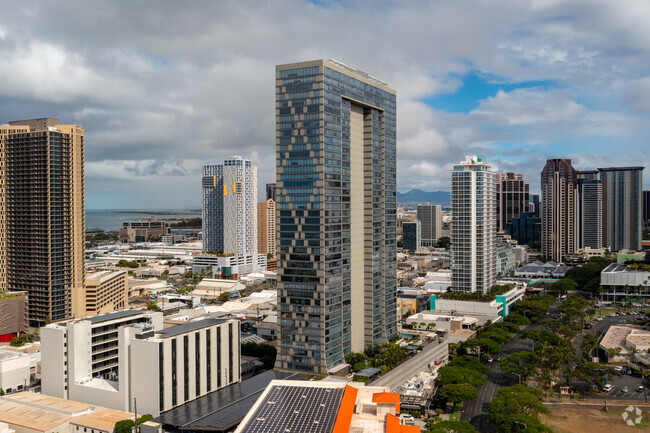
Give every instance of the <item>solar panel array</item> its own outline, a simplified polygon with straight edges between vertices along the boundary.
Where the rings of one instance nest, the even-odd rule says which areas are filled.
[[[244,428],[242,433],[331,433],[333,429],[344,392],[344,388],[333,388],[278,385],[272,387]]]

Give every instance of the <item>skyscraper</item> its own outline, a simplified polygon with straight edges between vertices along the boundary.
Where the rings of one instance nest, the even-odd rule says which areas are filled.
[[[454,166],[451,173],[452,189],[451,258],[452,282],[452,290],[460,292],[486,292],[496,283],[496,175],[489,166],[476,156],[467,156],[465,160]]]
[[[603,234],[602,239],[604,246],[610,248],[611,251],[619,251],[623,249],[636,250],[641,250],[643,201],[642,194],[642,171],[645,167],[611,167],[609,168],[599,168],[602,185],[603,205],[602,209],[603,215]]]
[[[417,218],[421,224],[421,245],[425,247],[432,247],[436,246],[438,240],[441,236],[442,224],[442,219],[441,206],[426,203],[417,205]]]
[[[597,249],[602,247],[602,186],[597,169],[592,171],[577,171],[577,232],[578,240],[577,247],[580,248],[588,247]]]
[[[525,175],[517,173],[499,173],[497,176],[496,190],[497,210],[497,231],[505,231],[507,224],[511,223],[513,218],[518,217],[523,212],[529,212],[529,184],[525,182]]]
[[[266,200],[271,199],[276,200],[275,189],[276,191],[276,183],[267,183],[266,186]]]
[[[57,119],[43,118],[13,122],[0,126],[0,261],[0,288],[28,291],[30,322],[34,325],[42,324],[48,318],[54,321],[85,315],[84,287],[85,228],[84,171],[84,128],[78,125],[61,125]]]
[[[202,184],[203,188],[203,251],[225,253],[240,256],[258,255],[257,236],[257,169],[250,160],[245,160],[239,156],[233,156],[222,164],[204,166]]]
[[[258,202],[257,208],[258,234],[258,250],[260,254],[272,254],[274,258],[276,254],[276,208],[275,201],[270,198],[263,202]]]
[[[421,223],[418,219],[413,221],[408,221],[403,223],[403,249],[415,252],[419,250],[421,246]]]
[[[566,255],[575,253],[575,248],[577,241],[576,217],[575,204],[576,197],[577,171],[572,167],[570,159],[549,159],[541,173],[542,210],[541,214],[542,220],[541,247],[542,256],[550,260],[561,262]]]
[[[396,334],[396,94],[387,84],[363,72],[334,60],[319,60],[276,66],[277,149],[277,188],[276,192],[278,217],[278,293],[281,337],[277,368],[324,373],[344,362],[344,355],[352,351],[361,351],[370,344],[386,342]]]
[[[650,228],[650,190],[644,190],[643,193],[643,220],[644,228]]]

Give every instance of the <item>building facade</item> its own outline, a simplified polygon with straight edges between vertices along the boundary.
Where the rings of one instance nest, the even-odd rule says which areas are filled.
[[[138,221],[123,222],[119,230],[119,238],[120,242],[132,243],[137,242],[142,242],[161,239],[164,236],[169,234],[169,229],[166,222],[153,217],[147,218],[142,218]]]
[[[0,194],[2,198],[0,217],[0,285],[11,290],[29,292],[30,323],[40,325],[48,318],[54,321],[66,319],[84,313],[83,294],[85,246],[84,157],[84,128],[78,125],[61,125],[57,119],[44,118],[12,122],[0,127],[0,160],[2,165],[0,173]]]
[[[127,310],[65,323],[48,325],[41,329],[42,369],[42,394],[128,411],[134,411],[133,403],[136,398],[139,413],[148,413],[154,416],[230,384],[240,381],[240,338],[239,321],[232,319],[205,319],[163,329],[162,313],[137,310]]]
[[[403,244],[402,249],[414,252],[420,250],[421,246],[421,224],[419,220],[403,222]]]
[[[650,190],[644,190],[643,193],[643,220],[644,228],[648,229],[649,227],[650,229]]]
[[[421,244],[425,247],[435,247],[439,238],[441,237],[442,225],[442,214],[441,205],[433,205],[426,203],[417,205],[417,218],[421,224]]]
[[[577,248],[583,248],[587,247],[595,249],[599,249],[603,247],[602,240],[602,184],[599,178],[599,173],[596,169],[592,171],[578,171],[577,178],[577,198],[576,202],[577,208],[577,227],[578,243]]]
[[[460,292],[487,292],[496,282],[496,175],[489,166],[476,156],[467,156],[465,160],[454,166],[451,173],[452,197],[451,250],[452,290]]]
[[[533,212],[522,213],[517,217],[513,218],[511,223],[506,226],[506,234],[510,235],[512,239],[517,241],[518,244],[539,247],[541,240],[541,219],[535,216]]]
[[[541,216],[542,220],[541,247],[542,256],[549,260],[561,262],[565,256],[574,254],[577,245],[576,204],[577,171],[572,167],[570,159],[548,159],[546,164],[541,174],[542,208]]]
[[[277,157],[278,267],[278,288],[281,334],[277,368],[322,373],[344,362],[344,355],[351,351],[361,351],[370,344],[386,342],[397,333],[396,318],[396,93],[384,83],[363,72],[331,59],[276,66]]]
[[[86,275],[85,282],[85,317],[97,315],[125,309],[128,305],[128,292],[127,271],[123,270],[113,272],[109,271],[101,271]]]
[[[642,190],[642,172],[645,167],[611,167],[609,168],[599,168],[602,187],[603,204],[602,208],[603,218],[603,230],[602,239],[603,245],[612,251],[629,250],[641,250],[643,221],[642,220],[643,205]]]
[[[234,156],[221,164],[204,166],[202,183],[203,195],[203,235],[204,251],[241,255],[253,255],[258,253],[257,238],[257,169],[250,160],[246,160],[238,156]]]
[[[271,254],[274,258],[276,255],[276,206],[275,202],[271,197],[264,202],[259,202],[257,206],[258,240],[258,252],[261,254]]]
[[[517,173],[497,173],[496,193],[497,209],[496,207],[497,221],[497,230],[500,232],[506,230],[507,224],[511,223],[513,218],[517,217],[523,212],[529,212],[530,203],[529,190],[529,184],[525,182],[525,175]]]
[[[266,185],[266,198],[267,200],[272,199],[274,202],[276,199],[276,192],[275,194],[276,187],[276,183],[269,183],[267,184]]]
[[[28,332],[28,292],[20,292],[0,291],[0,343],[10,342],[13,338]]]

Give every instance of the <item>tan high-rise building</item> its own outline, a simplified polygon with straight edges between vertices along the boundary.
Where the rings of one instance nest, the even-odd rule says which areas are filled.
[[[257,208],[258,238],[258,250],[259,254],[272,254],[274,258],[276,254],[276,227],[275,229],[276,219],[275,202],[273,199],[269,199],[264,202],[258,202]]]
[[[43,118],[11,122],[7,125],[0,125],[0,197],[0,287],[28,292],[30,323],[40,324],[47,318],[56,321],[83,314],[85,309],[84,290],[85,211],[84,194],[84,128],[78,125],[60,125],[57,119]]]
[[[567,256],[575,253],[577,241],[576,204],[577,171],[572,166],[571,159],[548,159],[546,165],[541,174],[542,210],[541,214],[542,218],[541,247],[542,256],[549,260],[560,262]]]

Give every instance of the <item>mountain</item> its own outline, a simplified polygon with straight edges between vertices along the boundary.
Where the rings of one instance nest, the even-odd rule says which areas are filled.
[[[408,203],[412,204],[419,203],[428,202],[432,204],[439,204],[445,206],[450,205],[450,192],[444,191],[437,191],[429,192],[416,189],[411,190],[411,191],[404,193],[397,192],[397,203]]]

